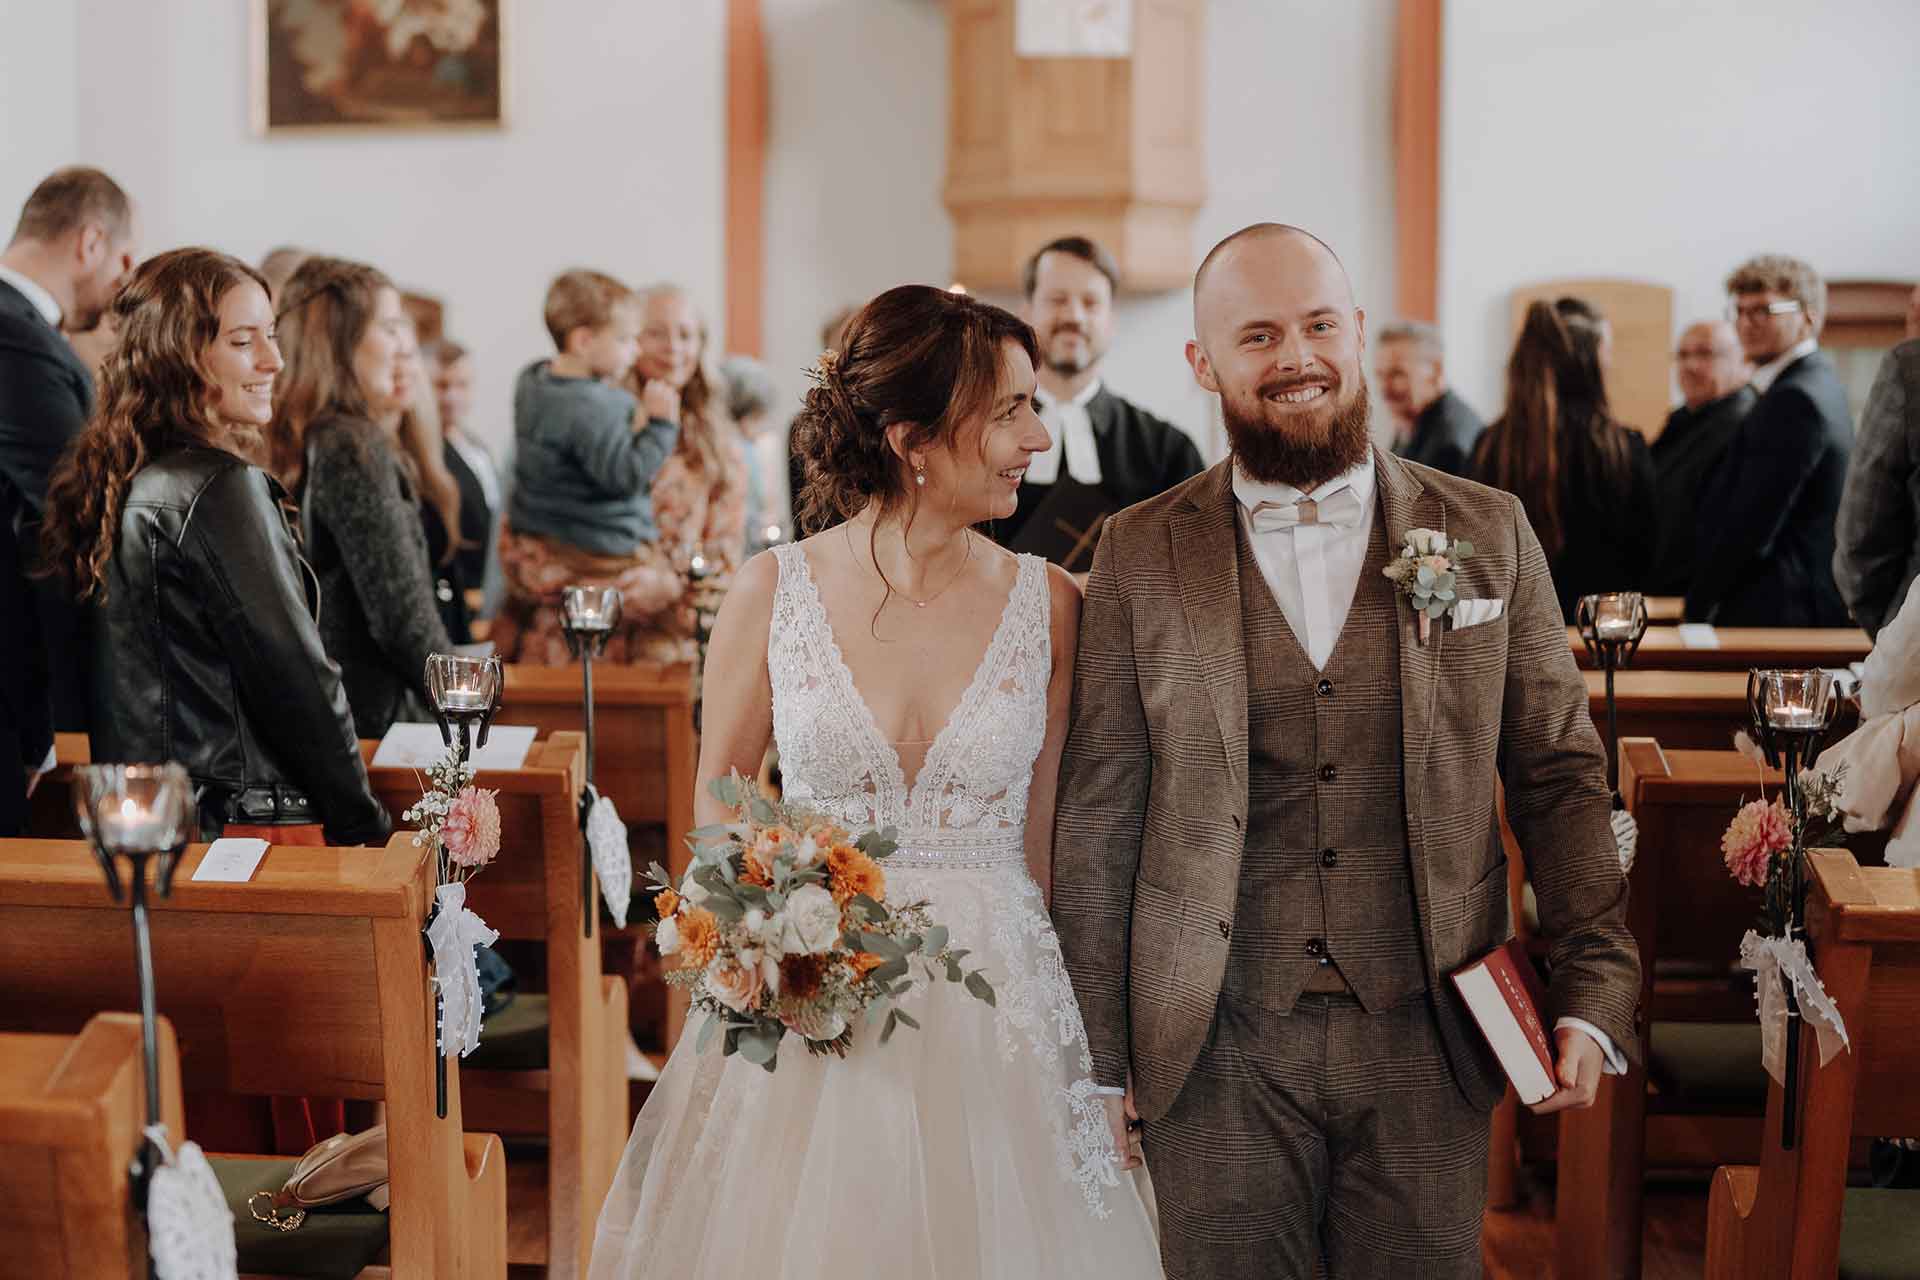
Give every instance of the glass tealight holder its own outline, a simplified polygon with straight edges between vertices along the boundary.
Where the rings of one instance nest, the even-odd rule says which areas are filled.
[[[197,810],[191,778],[179,763],[159,764],[89,764],[76,767],[73,796],[77,819],[105,873],[114,901],[124,900],[115,857],[160,856],[157,887],[162,897],[170,891],[175,854],[196,834]]]

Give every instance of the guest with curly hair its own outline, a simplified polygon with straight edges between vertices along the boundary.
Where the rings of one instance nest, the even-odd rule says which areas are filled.
[[[91,710],[92,756],[97,762],[179,760],[200,788],[201,823],[207,837],[255,830],[280,843],[359,844],[383,841],[391,826],[385,808],[372,796],[338,667],[328,658],[315,622],[316,600],[281,506],[284,490],[248,461],[272,415],[272,390],[282,366],[264,280],[246,264],[208,249],[181,249],[159,255],[140,267],[112,305],[121,342],[104,364],[99,406],[51,481],[42,543],[48,565],[96,614]]]

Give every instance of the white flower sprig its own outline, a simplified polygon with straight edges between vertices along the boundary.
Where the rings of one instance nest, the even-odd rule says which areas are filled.
[[[1382,572],[1410,599],[1416,612],[1419,640],[1424,644],[1429,641],[1432,621],[1443,616],[1457,599],[1457,574],[1459,565],[1474,554],[1473,544],[1464,540],[1449,542],[1444,532],[1425,528],[1408,529],[1401,552]]]

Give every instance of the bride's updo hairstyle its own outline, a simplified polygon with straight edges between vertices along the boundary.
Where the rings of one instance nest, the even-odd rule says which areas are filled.
[[[965,429],[985,423],[998,388],[1004,343],[1017,342],[1037,365],[1038,347],[1032,328],[1011,313],[971,297],[928,286],[909,285],[892,288],[868,302],[847,325],[842,350],[824,352],[793,430],[794,449],[804,462],[805,484],[799,511],[801,530],[809,533],[854,516],[871,502],[885,515],[907,504],[915,491],[905,453],[921,448],[956,448]],[[889,428],[906,424],[899,452],[887,440]]]

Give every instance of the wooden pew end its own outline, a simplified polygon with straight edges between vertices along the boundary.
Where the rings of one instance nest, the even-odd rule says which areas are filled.
[[[1749,1280],[1757,1273],[1747,1269],[1746,1248],[1749,1222],[1759,1187],[1759,1170],[1756,1165],[1720,1166],[1715,1172],[1710,1189],[1707,1231],[1708,1235],[1706,1280]]]
[[[463,1151],[468,1180],[465,1191],[467,1202],[466,1222],[471,1225],[467,1274],[474,1276],[504,1276],[507,1265],[506,1155],[501,1140],[494,1133],[463,1133]]]

